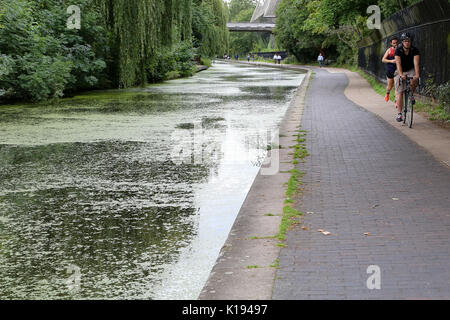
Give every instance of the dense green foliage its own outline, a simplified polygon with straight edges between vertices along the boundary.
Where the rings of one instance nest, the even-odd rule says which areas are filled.
[[[158,81],[164,79],[169,72],[173,76],[174,72],[184,76],[192,73],[192,59],[195,52],[201,56],[211,57],[224,51],[228,44],[228,32],[226,28],[226,12],[222,0],[141,0],[137,1],[119,0],[96,0],[101,6],[106,19],[106,27],[112,36],[108,37],[114,54],[112,66],[119,66],[111,70],[110,77],[117,80],[114,86],[125,87],[144,84],[148,81]]]
[[[37,0],[33,1],[19,0],[0,0],[1,15],[0,20],[0,96],[33,100],[41,100],[53,97],[59,97],[63,95],[63,91],[69,91],[94,87],[101,81],[101,74],[105,67],[105,62],[102,58],[105,42],[104,30],[98,25],[99,13],[93,8],[88,0],[82,0],[78,2],[80,7],[86,10],[86,14],[83,20],[83,27],[80,33],[66,28],[67,15],[53,1]]]
[[[228,49],[227,9],[221,0],[77,0],[75,4],[81,8],[81,26],[80,30],[67,28],[67,22],[70,15],[66,10],[74,2],[67,0],[0,0],[0,100],[18,99],[38,101],[69,94],[77,91],[98,88],[120,88],[134,86],[177,76],[187,76],[193,73],[194,56],[202,56],[206,59],[216,55],[221,55]]]
[[[229,21],[236,22],[250,22],[253,12],[256,7],[258,0],[232,0],[228,2],[229,20]],[[241,20],[237,17],[242,14],[245,12],[244,15],[249,16],[246,20]]]
[[[397,11],[420,0],[346,0],[282,0],[277,10],[277,17],[276,38],[279,45],[288,49],[301,62],[307,62],[314,61],[318,55],[319,51],[323,51],[327,57],[342,63],[356,64],[357,43],[370,32],[366,24],[368,18],[367,9],[370,5],[377,5],[381,8],[382,20],[393,14]]]
[[[234,55],[245,56],[250,52],[267,50],[270,38],[270,33],[244,32],[232,32],[230,35],[230,54]],[[250,22],[254,11],[255,10],[257,1],[253,0],[231,0],[229,4],[229,22]]]
[[[146,84],[147,78],[147,72],[153,75],[153,70],[159,63],[155,60],[165,54],[169,55],[173,44],[182,41],[190,41],[191,29],[191,0],[138,0],[134,1],[122,0],[95,0],[100,6],[105,19],[104,24],[110,35],[108,39],[111,49],[112,68],[109,72],[110,77],[115,80],[114,87],[127,87]]]
[[[222,56],[224,52],[228,49],[229,41],[229,34],[226,25],[228,18],[228,11],[222,0],[193,0],[194,12],[193,22],[194,42],[194,46],[198,48],[198,53],[203,56],[212,57],[217,55]]]
[[[426,80],[425,88],[424,93],[428,96],[430,96],[435,102],[437,99],[438,105],[433,108],[426,108],[433,117],[450,122],[450,81],[448,81],[439,85],[434,84],[434,80],[432,76]]]

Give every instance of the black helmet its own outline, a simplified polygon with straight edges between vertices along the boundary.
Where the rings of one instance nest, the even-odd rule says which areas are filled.
[[[411,39],[411,38],[410,34],[406,32],[407,33],[402,33],[400,39],[401,37],[401,41],[405,40],[406,39],[412,40]]]

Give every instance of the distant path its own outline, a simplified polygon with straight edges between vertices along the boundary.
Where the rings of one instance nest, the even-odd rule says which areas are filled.
[[[401,124],[386,121],[349,100],[344,93],[349,82],[348,74],[340,73],[330,73],[323,69],[313,68],[316,73],[306,97],[305,107],[302,119],[302,129],[307,130],[306,147],[310,154],[305,163],[298,164],[296,168],[305,172],[302,195],[298,199],[296,208],[304,213],[302,224],[287,233],[286,247],[281,249],[272,299],[387,299],[450,298],[450,172],[449,168],[396,129]],[[369,276],[366,271],[369,265],[378,265],[381,271],[381,289],[369,290],[365,284]],[[404,130],[407,134],[432,131],[433,127],[422,127],[418,121],[416,128]],[[374,101],[375,97],[370,96],[363,100],[373,103],[368,108],[376,109],[383,100],[378,94],[380,102]],[[357,81],[357,90],[367,90],[368,82]],[[444,149],[449,140],[437,133],[442,139],[440,147]],[[387,120],[394,119],[395,113],[392,106]],[[325,235],[318,230],[330,231],[331,235]]]

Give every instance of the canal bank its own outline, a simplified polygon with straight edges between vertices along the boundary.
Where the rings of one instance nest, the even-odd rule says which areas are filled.
[[[273,148],[266,158],[265,164],[270,163],[268,167],[263,165],[259,171],[248,193],[209,277],[199,297],[200,300],[247,299],[271,299],[281,246],[278,238],[279,230],[285,205],[287,184],[291,176],[291,171],[294,167],[293,161],[294,149],[298,142],[299,125],[301,121],[304,105],[304,100],[312,72],[309,70],[302,83],[297,90],[280,125],[278,134],[272,143],[280,148]],[[283,65],[284,69],[300,70],[298,67],[291,68]]]

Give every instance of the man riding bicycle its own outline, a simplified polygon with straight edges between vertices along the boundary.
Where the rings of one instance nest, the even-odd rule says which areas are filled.
[[[397,47],[395,54],[395,58],[397,69],[395,73],[395,87],[397,88],[396,97],[398,114],[396,120],[399,122],[403,121],[402,117],[403,99],[403,93],[406,89],[406,77],[412,77],[411,86],[412,95],[413,95],[418,84],[419,74],[419,68],[420,54],[418,49],[411,44],[411,37],[409,33],[402,33],[401,38],[402,46]],[[414,97],[411,103],[415,103]]]

